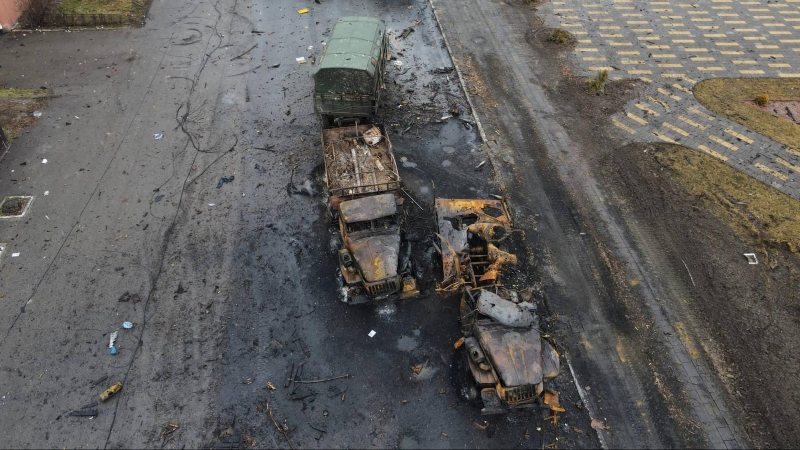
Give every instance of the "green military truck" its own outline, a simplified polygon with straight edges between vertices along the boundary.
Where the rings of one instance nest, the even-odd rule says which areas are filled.
[[[388,41],[385,24],[381,20],[367,17],[343,17],[336,22],[319,63],[319,67],[314,76],[314,111],[322,118],[324,129],[339,123],[344,119],[355,119],[362,123],[371,122],[378,109],[388,51]]]

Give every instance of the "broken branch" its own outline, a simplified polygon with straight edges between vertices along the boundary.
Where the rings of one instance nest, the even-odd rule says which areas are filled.
[[[270,405],[267,402],[268,414],[274,425],[276,429],[277,430],[282,433],[285,438],[289,444],[291,449],[294,450],[294,447],[286,432],[286,431],[283,427],[279,426],[275,419],[274,418],[272,410]]]
[[[256,44],[243,53],[231,59],[230,61],[232,61],[240,58],[247,54],[258,46],[258,44]]]
[[[295,383],[309,384],[316,383],[326,382],[344,378],[348,378],[352,377],[348,374],[344,375],[331,378],[318,380],[311,380],[305,381],[299,380],[295,380]]]

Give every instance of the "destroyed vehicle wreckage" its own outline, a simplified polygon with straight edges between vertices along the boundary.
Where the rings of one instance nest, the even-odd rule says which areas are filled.
[[[435,205],[441,248],[444,278],[437,291],[446,295],[462,291],[461,315],[466,364],[471,380],[464,393],[472,400],[480,398],[483,404],[482,414],[500,414],[512,409],[533,408],[548,409],[554,413],[565,411],[559,406],[557,394],[545,388],[545,383],[558,375],[560,368],[559,356],[553,345],[540,332],[535,305],[527,301],[520,302],[515,292],[505,288],[500,281],[503,265],[517,265],[516,256],[498,248],[510,234],[512,224],[506,205],[500,200],[463,200],[435,199]]]
[[[406,258],[401,257],[401,238],[395,197],[391,194],[380,194],[342,202],[340,206],[339,225],[343,246],[339,251],[340,268],[344,284],[344,298],[347,303],[354,304],[408,297],[419,295],[414,278],[410,274],[410,261]]]

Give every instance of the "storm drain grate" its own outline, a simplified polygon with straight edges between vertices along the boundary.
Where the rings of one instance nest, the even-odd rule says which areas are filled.
[[[18,218],[24,216],[32,203],[33,196],[8,196],[3,199],[2,203],[0,203],[0,218]]]

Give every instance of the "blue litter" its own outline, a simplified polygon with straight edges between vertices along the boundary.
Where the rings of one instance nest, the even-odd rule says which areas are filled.
[[[234,176],[232,175],[229,177],[224,177],[220,178],[219,183],[218,181],[217,189],[221,188],[224,184],[234,181]]]
[[[117,348],[115,346],[111,346],[110,349],[110,354],[112,355],[116,355],[117,353]]]
[[[126,321],[124,323],[123,321],[122,327],[125,329],[130,329],[134,326],[132,322]]]
[[[163,136],[163,134],[161,133],[156,133],[158,134],[154,134],[154,138],[157,140],[161,139]]]

